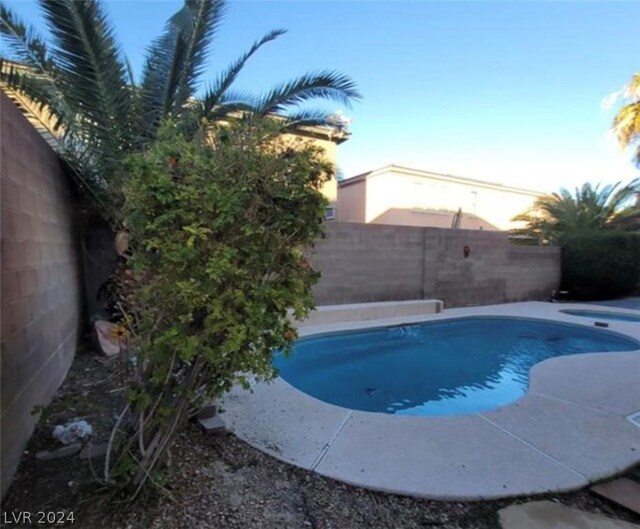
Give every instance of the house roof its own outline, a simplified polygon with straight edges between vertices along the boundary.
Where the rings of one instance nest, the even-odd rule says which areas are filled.
[[[421,177],[459,183],[476,185],[476,186],[502,190],[536,197],[543,196],[544,193],[537,191],[505,185],[501,183],[492,182],[440,173],[409,168],[393,164],[389,164],[380,168],[369,171],[346,179],[339,182],[339,187],[343,187],[360,182],[374,176],[391,172],[408,176]]]
[[[338,145],[348,140],[351,135],[350,132],[342,130],[337,130],[327,126],[312,126],[307,127],[302,127],[294,132],[291,133],[300,136],[326,140],[330,141]]]
[[[425,227],[452,228],[454,220],[458,212],[447,210],[423,209],[413,209],[409,210],[411,217],[406,217],[407,210],[400,208],[391,208],[372,220],[373,223],[383,224],[390,223],[394,224],[398,222],[396,218],[394,222],[394,216],[398,214],[404,214],[403,221],[403,225],[408,225]],[[495,231],[499,229],[484,219],[474,214],[465,212],[461,214],[459,229]]]

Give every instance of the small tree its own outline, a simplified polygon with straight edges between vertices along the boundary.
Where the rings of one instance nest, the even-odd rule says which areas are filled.
[[[249,373],[264,378],[273,376],[272,355],[275,350],[287,350],[297,335],[287,314],[291,308],[297,317],[303,317],[313,305],[310,288],[318,276],[303,254],[323,232],[323,217],[326,201],[318,188],[332,176],[333,166],[326,162],[320,149],[304,143],[294,145],[278,138],[278,125],[264,120],[255,120],[216,129],[211,136],[188,141],[173,123],[166,123],[149,151],[128,158],[123,222],[130,235],[130,255],[121,277],[121,305],[130,336],[127,367],[128,402],[112,432],[109,452],[105,462],[105,479],[125,486],[136,496],[148,480],[157,482],[176,431],[201,404],[224,393],[236,382],[246,384]]]

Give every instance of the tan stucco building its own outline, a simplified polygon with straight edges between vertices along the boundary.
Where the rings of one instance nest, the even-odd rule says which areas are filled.
[[[390,165],[341,181],[338,186],[337,217],[339,221],[415,226],[452,227],[456,221],[456,212],[462,211],[457,227],[465,229],[509,230],[518,224],[511,221],[513,217],[531,207],[536,199],[544,194],[538,192],[489,182],[413,169],[394,165]]]
[[[326,159],[337,168],[337,152],[338,146],[349,138],[350,133],[345,130],[337,130],[330,127],[319,127],[304,127],[296,131],[296,134],[285,134],[285,140],[288,136],[292,140],[300,138],[304,140],[310,141],[315,145],[323,149]],[[335,177],[328,181],[323,186],[321,190],[329,202],[328,218],[334,219],[337,205],[338,189],[338,183]]]

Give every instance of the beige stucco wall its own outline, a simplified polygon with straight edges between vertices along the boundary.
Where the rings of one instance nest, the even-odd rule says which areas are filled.
[[[366,179],[366,206],[365,223],[374,222],[390,210],[405,210],[409,211],[422,209],[456,211],[460,208],[465,212],[479,216],[500,230],[507,230],[518,226],[510,218],[529,208],[540,194],[530,191],[516,189],[489,183],[476,182],[447,177],[443,175],[427,175],[423,172],[391,167],[372,172]],[[393,222],[394,217],[399,225],[403,222],[401,215],[390,216],[387,222]],[[342,211],[339,216],[345,220],[352,215],[347,211]],[[345,204],[345,210],[355,203],[355,199],[351,198]],[[350,185],[341,187],[340,193],[354,186]],[[410,217],[419,225],[419,216]]]
[[[337,201],[337,220],[345,222],[365,222],[366,214],[367,180],[361,180],[350,184],[339,187]]]
[[[338,146],[332,141],[320,139],[313,139],[313,144],[320,147],[324,150],[327,160],[331,162],[335,168],[337,166],[337,150]],[[337,202],[337,182],[335,175],[332,179],[324,184],[321,190],[330,203],[335,206]]]
[[[38,417],[31,414],[34,406],[47,404],[64,378],[74,356],[79,331],[81,282],[74,214],[77,208],[68,178],[60,161],[45,141],[10,100],[0,91],[0,116],[1,246],[1,305],[2,313],[1,382],[1,491],[4,496]]]
[[[326,159],[335,167],[337,167],[337,151],[338,145],[333,141],[326,139],[294,134],[285,134],[283,136],[285,141],[289,141],[293,143],[300,141],[309,142],[316,146],[321,148],[325,153]],[[337,181],[335,175],[331,180],[325,183],[321,189],[322,192],[329,201],[332,206],[335,206],[337,202]]]

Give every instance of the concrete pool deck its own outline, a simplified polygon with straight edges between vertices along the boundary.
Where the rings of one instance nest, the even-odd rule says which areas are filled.
[[[640,412],[640,349],[632,352],[593,353],[553,358],[535,365],[531,370],[529,390],[523,398],[499,409],[465,416],[437,417],[401,416],[352,410],[325,403],[299,391],[280,378],[270,383],[254,383],[251,392],[235,388],[222,400],[223,418],[233,433],[253,446],[281,460],[343,482],[376,490],[436,499],[473,500],[572,490],[621,472],[640,461],[640,419],[633,418]],[[436,314],[301,327],[300,336],[307,336],[330,332],[431,321],[467,316],[503,316],[544,319],[593,327],[594,320],[561,313],[561,309],[594,308],[584,304],[524,302],[499,305],[452,309]],[[609,330],[640,341],[640,323],[608,320]],[[604,311],[638,314],[631,310],[598,307]]]

